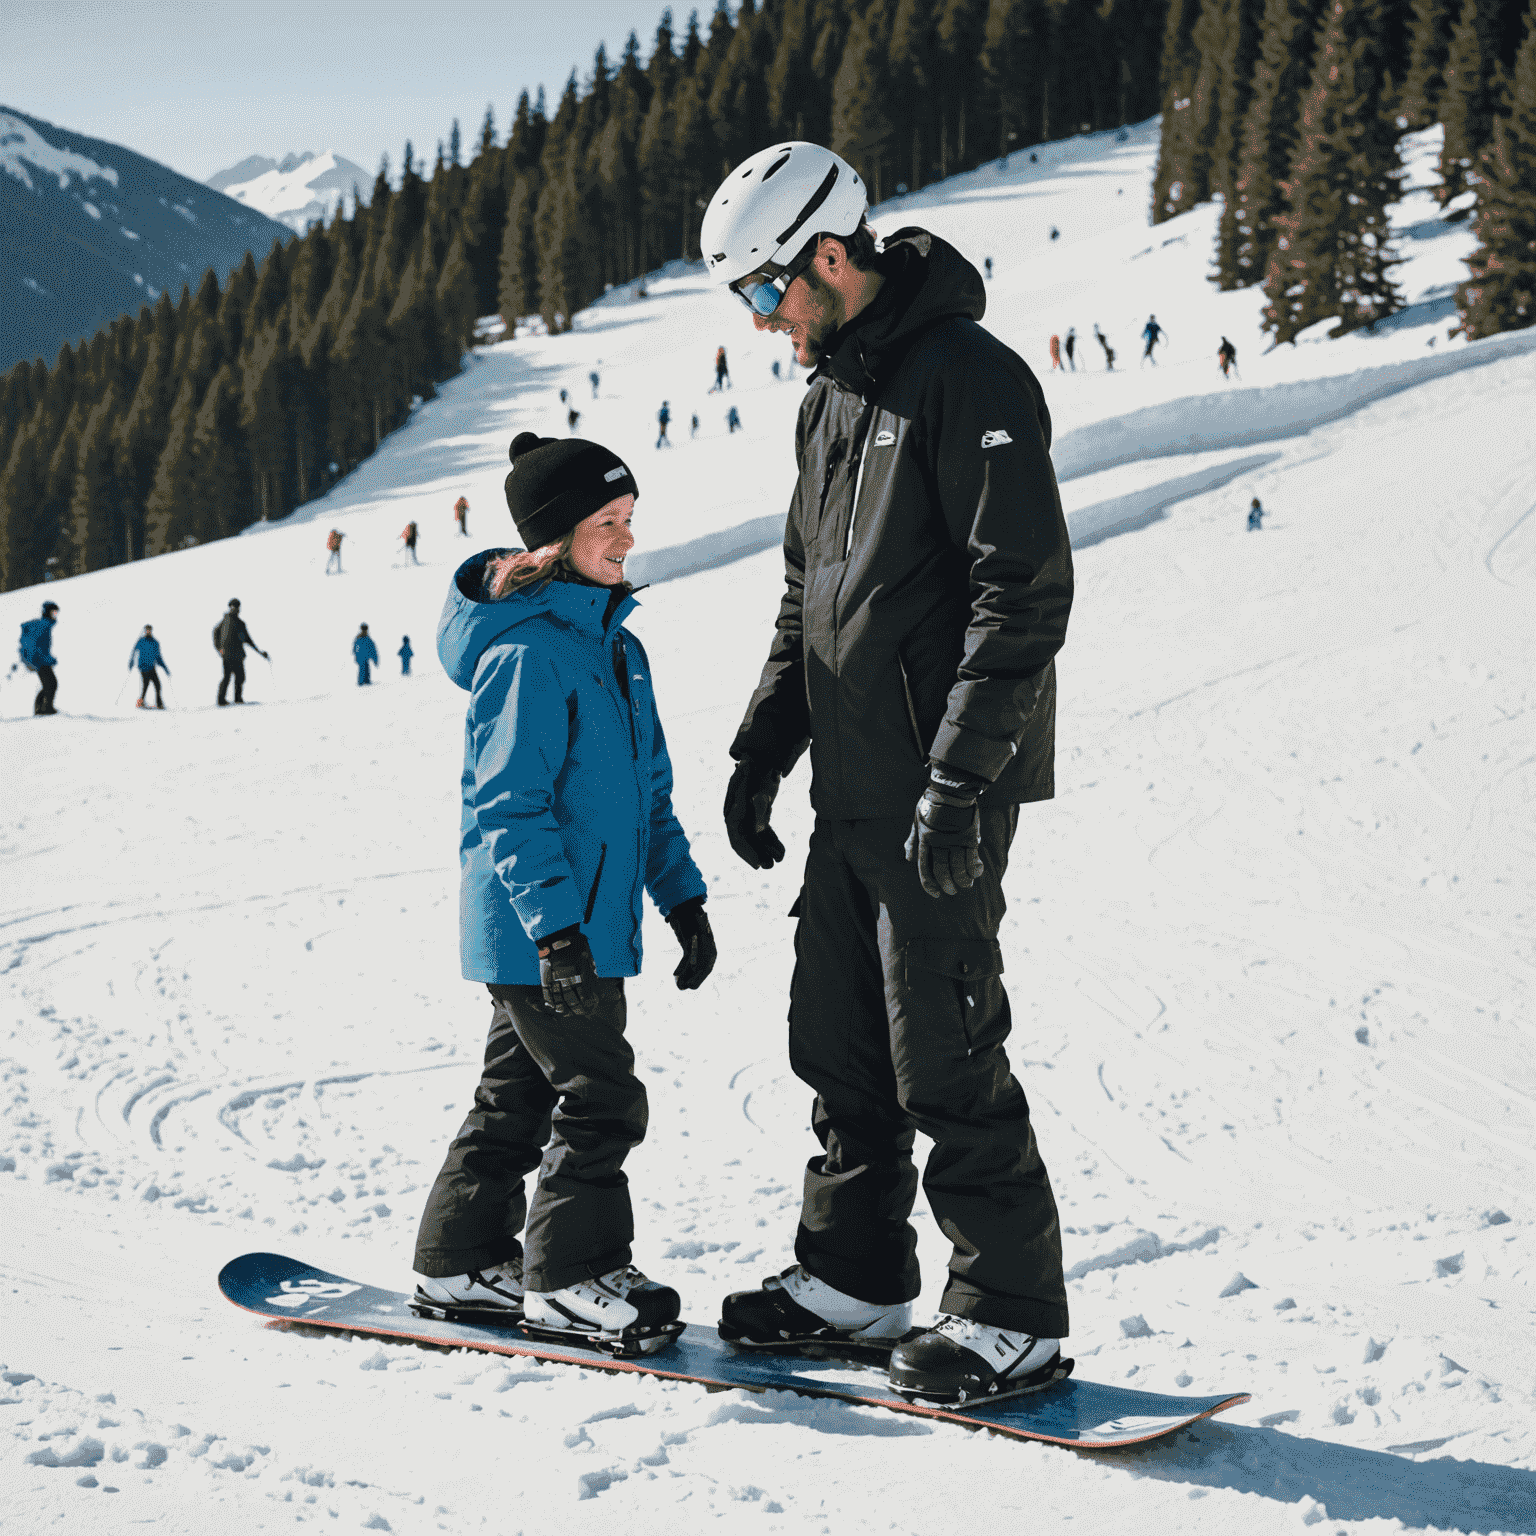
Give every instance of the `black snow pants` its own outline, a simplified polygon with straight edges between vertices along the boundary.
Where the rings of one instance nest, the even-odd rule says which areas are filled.
[[[217,702],[221,705],[226,703],[226,692],[232,679],[234,684],[234,702],[239,703],[243,702],[243,689],[245,682],[244,659],[243,655],[236,657],[223,656],[223,675],[218,691]]]
[[[634,1221],[623,1159],[644,1137],[649,1117],[645,1089],[634,1073],[634,1055],[624,1036],[626,1004],[622,979],[600,979],[601,1007],[590,1016],[557,1015],[546,1009],[538,986],[492,984],[493,1013],[475,1105],[455,1137],[426,1202],[416,1242],[414,1270],[425,1276],[439,1278],[494,1266],[522,1255],[525,1286],[549,1292],[629,1264]],[[531,1207],[525,1199],[524,1179],[539,1169]]]
[[[800,900],[790,1018],[790,1059],[794,1072],[816,1091],[812,1126],[825,1151],[808,1162],[795,1255],[810,1273],[862,1301],[893,1304],[917,1298],[921,1284],[910,1216],[919,1180],[912,1156],[917,1130],[933,1140],[922,1181],[935,1221],[954,1246],[940,1309],[992,1325],[1060,1339],[1069,1332],[1059,1224],[1049,1178],[1037,1147],[1023,1090],[1012,1074],[1004,1047],[1012,1024],[997,933],[1005,908],[1001,882],[1019,811],[1011,807],[983,811],[981,849],[986,871],[969,891],[937,899],[926,896],[904,851],[910,820],[815,821]]]
[[[35,669],[41,687],[34,700],[34,715],[42,715],[56,713],[54,701],[58,685],[56,675],[51,666],[41,665]]]
[[[162,705],[162,693],[158,673],[155,669],[140,669],[141,687],[139,702],[144,704],[150,687],[154,689],[157,708]]]

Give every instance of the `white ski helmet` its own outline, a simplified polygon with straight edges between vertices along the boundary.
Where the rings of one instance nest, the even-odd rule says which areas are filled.
[[[700,241],[709,275],[718,282],[731,284],[771,263],[785,267],[815,233],[845,236],[853,234],[868,208],[865,187],[857,172],[841,157],[825,147],[805,141],[789,141],[759,151],[733,170],[715,191],[702,221]]]

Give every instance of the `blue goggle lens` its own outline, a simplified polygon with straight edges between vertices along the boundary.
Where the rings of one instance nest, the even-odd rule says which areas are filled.
[[[772,280],[759,276],[753,276],[741,280],[734,289],[738,296],[754,313],[765,318],[775,312],[784,295]]]

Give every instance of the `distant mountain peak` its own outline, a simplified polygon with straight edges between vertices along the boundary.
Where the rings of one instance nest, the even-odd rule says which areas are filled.
[[[207,182],[231,198],[303,233],[315,221],[329,221],[339,210],[352,211],[353,188],[370,189],[373,179],[362,167],[338,155],[335,150],[288,152],[281,161],[253,155]]]

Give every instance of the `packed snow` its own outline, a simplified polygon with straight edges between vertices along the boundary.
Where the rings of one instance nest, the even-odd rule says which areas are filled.
[[[290,153],[280,162],[257,156],[250,157],[232,172],[251,171],[239,181],[228,181],[229,171],[208,179],[208,185],[303,234],[314,221],[329,221],[340,210],[349,216],[355,211],[355,193],[370,186],[373,178],[361,167],[330,150],[318,155],[308,151],[298,155]]]
[[[920,223],[995,266],[987,320],[1043,377],[1077,559],[1078,593],[1060,671],[1057,798],[1022,814],[1002,938],[1017,1027],[1010,1045],[1062,1209],[1079,1376],[1174,1393],[1252,1392],[1251,1404],[1134,1452],[1075,1453],[846,1405],[265,1327],[220,1299],[213,1276],[238,1251],[269,1248],[405,1290],[420,1200],[473,1092],[489,1003],[457,970],[456,840],[463,698],[431,660],[436,616],[453,568],[471,550],[512,540],[500,488],[516,430],[565,431],[564,387],[587,434],[623,452],[638,473],[639,614],[722,959],[701,993],[673,989],[671,935],[653,918],[647,971],[631,988],[631,1034],[652,1100],[652,1134],[630,1161],[642,1268],[679,1286],[692,1320],[789,1262],[811,1102],[784,1057],[791,920],[809,821],[803,769],[787,781],[774,816],[791,854],[768,874],[737,862],[719,824],[729,741],[766,649],[783,573],[778,553],[800,387],[771,377],[788,354],[687,269],[611,294],[564,335],[494,343],[328,498],[235,540],[55,584],[61,717],[34,721],[21,673],[0,694],[8,778],[0,1122],[0,1382],[6,1528],[260,1532],[306,1523],[410,1532],[953,1532],[1024,1530],[1536,1532],[1533,980],[1536,627],[1536,335],[1450,342],[1445,298],[1470,237],[1412,190],[1399,208],[1410,308],[1378,332],[1265,353],[1255,293],[1220,294],[1207,282],[1214,209],[1147,227],[1156,125],[1044,147],[876,211],[877,229]],[[217,710],[210,630],[233,595],[272,665],[252,656],[246,708]],[[174,670],[166,713],[135,711],[127,651],[150,621]],[[387,662],[373,688],[357,689],[348,645],[366,620]],[[948,1247],[921,1206],[915,1217],[931,1310]],[[1046,339],[1078,327],[1078,371],[1050,374]],[[1133,338],[1154,311],[1172,339],[1145,369]],[[37,613],[36,589],[0,596],[5,626]],[[398,531],[418,520],[423,568],[401,566]],[[342,576],[322,574],[330,527],[346,533]],[[709,394],[716,345],[728,347],[733,390]],[[1238,345],[1240,381],[1216,372],[1219,335]],[[408,632],[418,675],[403,680],[392,655]],[[464,493],[472,539],[456,538],[450,507]],[[663,398],[675,447],[652,447]],[[1107,374],[1094,322],[1119,354]]]

